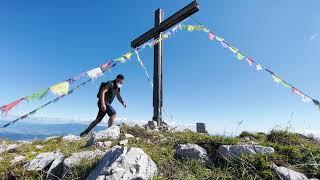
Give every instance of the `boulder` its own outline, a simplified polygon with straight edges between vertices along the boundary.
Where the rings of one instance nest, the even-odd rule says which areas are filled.
[[[71,142],[75,141],[80,140],[80,137],[78,136],[73,135],[69,134],[71,135],[67,135],[61,138],[63,139],[63,140]]]
[[[180,144],[175,147],[175,155],[174,153],[175,158],[182,159],[186,159],[199,160],[203,162],[207,165],[212,165],[213,162],[212,161],[209,157],[209,156],[206,150],[200,146],[196,144]]]
[[[241,145],[221,145],[218,150],[218,154],[219,154],[225,158],[239,157],[243,154],[249,154],[247,155],[254,154],[270,154],[274,153],[274,149],[272,147],[268,147],[259,145],[254,145],[245,144]]]
[[[275,167],[273,168],[275,172],[279,178],[279,179],[284,180],[312,180],[308,178],[303,174],[295,171],[282,166],[279,167]]]
[[[87,180],[100,179],[124,180],[135,179],[152,179],[157,172],[157,166],[147,154],[145,154],[143,150],[139,148],[129,148],[125,146],[121,147],[122,146],[115,146],[106,153],[97,165],[91,172],[87,178]]]
[[[10,161],[11,166],[12,165],[17,164],[22,162],[27,158],[24,156],[18,155],[20,156],[15,156],[13,160]]]
[[[46,180],[54,180],[61,179],[61,178],[63,171],[63,163],[64,157],[60,157],[56,159],[52,162],[52,163],[47,173]]]
[[[90,160],[96,158],[100,158],[102,157],[104,153],[100,150],[98,149],[94,151],[85,151],[74,153],[69,157],[65,159],[64,158],[63,165],[63,178],[67,178],[72,172],[73,169],[72,168],[79,164],[81,161],[82,160]]]
[[[56,151],[52,152],[48,152],[42,153],[36,156],[36,158],[35,158],[25,165],[26,170],[31,171],[38,171],[48,169],[53,161],[56,159],[64,157],[63,156],[63,154],[59,152],[55,152]]]

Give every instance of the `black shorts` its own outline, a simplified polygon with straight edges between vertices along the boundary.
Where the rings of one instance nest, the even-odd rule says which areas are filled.
[[[106,115],[104,114],[108,114],[109,118],[110,117],[115,114],[116,114],[116,112],[113,107],[109,104],[106,104],[106,111],[103,111],[101,106],[101,102],[98,102],[97,104],[99,109],[98,116],[102,116],[102,118]]]

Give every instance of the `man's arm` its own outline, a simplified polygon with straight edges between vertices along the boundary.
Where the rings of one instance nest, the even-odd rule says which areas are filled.
[[[121,96],[120,91],[118,91],[117,96],[117,98],[121,104],[125,107],[126,107],[126,105]]]
[[[109,88],[103,87],[100,93],[100,100],[101,104],[100,105],[103,110],[106,111],[105,97],[105,93],[109,90],[107,89]]]

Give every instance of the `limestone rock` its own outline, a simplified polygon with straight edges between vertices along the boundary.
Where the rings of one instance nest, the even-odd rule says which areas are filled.
[[[128,138],[133,138],[135,137],[131,134],[125,134],[125,137]]]
[[[63,140],[71,142],[75,141],[80,140],[80,137],[78,136],[72,135],[68,135],[61,138],[63,139]]]
[[[268,147],[259,145],[254,145],[245,144],[241,145],[221,145],[218,150],[218,153],[224,157],[226,158],[235,157],[239,157],[243,154],[270,154],[274,153],[274,149],[272,147]]]
[[[45,147],[41,145],[36,145],[35,148],[38,149],[43,149]]]
[[[112,143],[111,141],[107,141],[103,142],[97,142],[94,144],[96,147],[109,148],[111,147]]]
[[[63,165],[63,177],[65,178],[69,177],[67,176],[72,173],[72,168],[79,164],[81,161],[82,160],[90,160],[96,158],[100,158],[102,157],[104,153],[100,150],[98,149],[94,151],[85,151],[74,153],[69,157],[65,159],[64,158]]]
[[[42,153],[36,156],[36,158],[32,160],[28,163],[26,165],[26,170],[31,171],[37,171],[47,169],[49,168],[51,164],[55,159],[62,158],[63,156],[63,154],[59,152],[44,152],[46,153]]]
[[[7,144],[4,143],[0,144],[0,155],[5,152],[12,153],[16,151],[16,149],[20,146],[17,144]]]
[[[303,174],[299,172],[297,172],[288,168],[282,166],[280,167],[275,167],[274,170],[276,174],[277,174],[280,179],[285,180],[309,180],[309,178],[308,178]]]
[[[46,180],[56,180],[61,178],[63,171],[63,163],[64,157],[60,157],[56,159],[52,162],[52,163],[47,173]]]
[[[14,159],[10,161],[11,166],[12,165],[17,164],[22,162],[27,158],[24,156],[19,155],[19,156],[14,157]]]
[[[208,154],[206,150],[200,146],[196,144],[180,144],[175,147],[175,158],[186,159],[200,160],[206,164],[206,165],[210,165],[213,163]]]
[[[129,148],[125,146],[124,147],[116,146],[106,153],[95,168],[91,172],[87,178],[87,180],[100,179],[124,180],[135,179],[151,179],[157,172],[157,166],[147,154],[145,154],[143,150],[139,148]]]
[[[61,138],[61,136],[51,136],[49,137],[48,137],[45,139],[46,141],[54,139]]]
[[[98,141],[104,139],[113,139],[115,140],[119,138],[120,136],[120,127],[118,126],[112,126],[106,129],[106,130],[95,132],[93,135],[94,141]]]
[[[127,145],[128,144],[128,140],[127,139],[125,140],[119,141],[119,145]]]

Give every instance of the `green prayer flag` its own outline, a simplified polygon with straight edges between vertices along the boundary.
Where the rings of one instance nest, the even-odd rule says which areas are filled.
[[[49,90],[50,89],[45,89],[41,90],[32,94],[32,95],[26,97],[26,100],[39,100],[43,98],[45,96],[46,96]]]
[[[133,53],[129,52],[124,55],[122,56],[126,59],[130,59],[132,55],[132,54]]]
[[[239,52],[237,54],[237,58],[238,60],[242,60],[245,56]]]
[[[282,80],[282,85],[286,88],[291,88],[291,86],[283,81]]]

